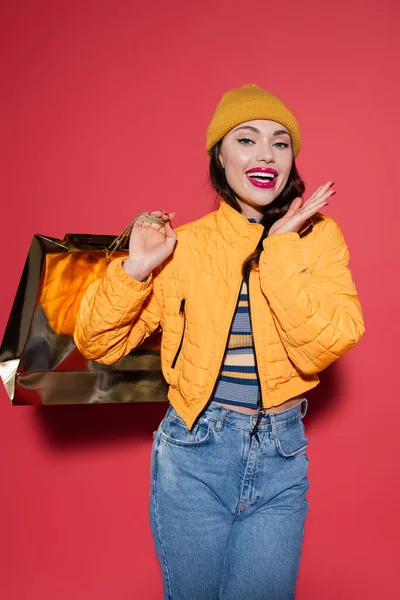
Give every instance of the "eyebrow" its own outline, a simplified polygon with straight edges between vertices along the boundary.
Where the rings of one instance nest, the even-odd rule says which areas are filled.
[[[241,129],[245,129],[250,130],[256,133],[261,133],[261,132],[258,128],[251,126],[247,126],[241,126],[235,129],[235,131],[237,131]],[[275,130],[272,135],[275,136],[286,134],[290,136],[289,132],[285,130]]]

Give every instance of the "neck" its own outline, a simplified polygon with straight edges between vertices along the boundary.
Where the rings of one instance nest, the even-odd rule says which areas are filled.
[[[240,213],[248,219],[250,218],[258,220],[259,222],[262,218],[264,213],[262,209],[265,207],[254,206],[250,205],[236,197],[237,201],[241,207],[242,213]]]

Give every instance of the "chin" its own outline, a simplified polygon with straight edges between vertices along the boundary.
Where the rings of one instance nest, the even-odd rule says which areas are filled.
[[[262,208],[272,203],[276,199],[279,194],[271,193],[273,194],[265,194],[265,191],[262,198],[261,194],[256,196],[257,197],[251,196],[247,196],[243,195],[243,196],[236,194],[237,198],[243,202],[252,206],[256,208]]]

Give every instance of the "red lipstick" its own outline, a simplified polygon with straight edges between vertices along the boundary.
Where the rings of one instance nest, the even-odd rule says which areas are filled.
[[[246,173],[248,179],[255,187],[264,188],[270,188],[274,187],[276,182],[278,173],[275,169],[262,167],[249,169]]]

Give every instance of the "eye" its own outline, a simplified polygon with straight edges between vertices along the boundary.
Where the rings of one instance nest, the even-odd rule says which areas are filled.
[[[248,138],[240,138],[242,139],[238,139],[238,141],[239,143],[244,142],[249,142],[254,143],[253,140],[252,140]],[[243,145],[247,145],[249,144],[245,144]]]
[[[278,145],[278,146],[282,147],[282,146],[286,148],[290,146],[289,145],[288,143],[278,142],[274,144],[274,146]]]

